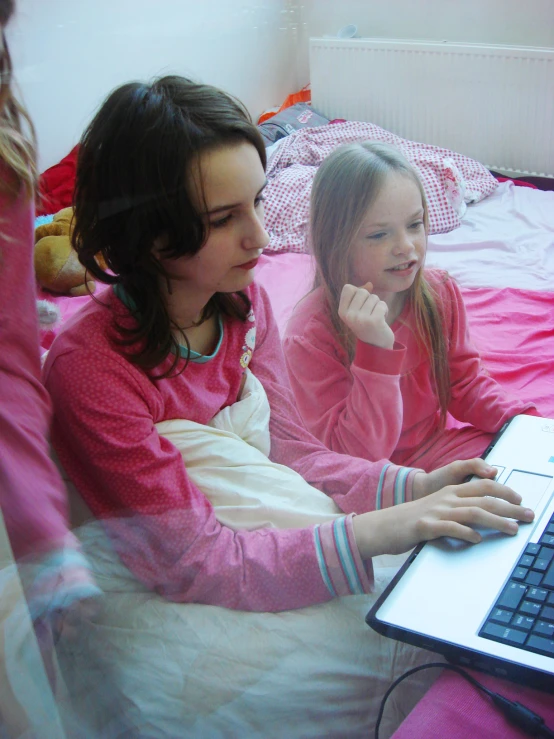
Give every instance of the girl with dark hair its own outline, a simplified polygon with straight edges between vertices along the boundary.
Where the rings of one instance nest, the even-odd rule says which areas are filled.
[[[373,585],[372,556],[406,551],[419,541],[447,534],[477,543],[480,537],[471,524],[485,524],[512,535],[518,528],[509,518],[528,521],[533,514],[519,506],[519,495],[489,479],[458,485],[471,473],[490,478],[495,472],[480,460],[454,464],[432,473],[342,456],[329,451],[302,427],[287,380],[278,334],[266,293],[254,281],[254,268],[268,240],[263,224],[266,149],[243,107],[225,92],[178,77],[166,77],[149,84],[127,83],[109,96],[82,137],[76,178],[74,246],[83,265],[98,279],[112,285],[71,319],[56,338],[45,363],[44,379],[54,401],[53,443],[62,464],[93,516],[101,520],[119,557],[143,589],[180,604],[207,604],[173,612],[180,624],[187,614],[217,621],[208,638],[224,636],[233,611],[274,612],[327,603],[338,596],[369,593]],[[244,487],[263,488],[272,481],[240,470],[241,458],[227,460],[228,475],[238,479],[227,504],[216,509],[215,488],[198,480],[192,441],[181,450],[160,429],[174,428],[183,419],[196,434],[256,394],[267,407],[266,435],[260,444],[241,431],[219,433],[230,443],[238,439],[249,455],[255,445],[264,451],[257,468],[273,463],[275,476],[288,475],[284,489],[294,485],[324,500],[329,515],[305,512],[302,522],[280,527],[271,523],[266,508],[256,522],[230,525],[224,521],[247,520],[252,508],[237,504]],[[153,708],[148,665],[126,674],[127,685],[145,680],[149,710],[157,711],[170,734],[176,730],[163,706],[182,692],[156,668],[157,708]],[[122,573],[102,607],[113,609],[113,637],[136,665],[139,645],[120,635],[132,618],[111,605],[121,594]],[[187,721],[196,710],[205,718],[209,701],[219,699],[211,682],[195,700],[195,681],[207,678],[192,667],[181,695],[189,694]],[[181,649],[190,657],[194,644],[174,636],[171,648],[158,648],[168,661]],[[222,462],[215,446],[210,445],[204,471],[207,476]],[[207,723],[187,726],[187,736],[210,736]],[[109,633],[106,622],[94,633],[100,641]],[[157,604],[152,629],[157,627],[163,605]],[[241,667],[233,666],[234,682],[240,685]],[[95,260],[101,253],[109,269],[103,271]],[[139,706],[135,695],[118,703]],[[163,639],[170,643],[172,630],[163,626]],[[104,646],[105,659],[121,652]],[[112,667],[123,674],[122,659]]]
[[[428,226],[426,195],[416,170],[395,147],[375,141],[342,145],[322,163],[314,180],[311,198],[311,241],[317,268],[314,290],[300,302],[287,328],[283,346],[298,407],[307,427],[331,449],[371,460],[388,459],[399,465],[416,465],[428,471],[458,459],[481,455],[497,432],[513,415],[537,412],[533,405],[510,396],[488,375],[470,339],[463,299],[454,281],[442,271],[424,269]],[[444,428],[448,412],[467,426],[460,428]]]

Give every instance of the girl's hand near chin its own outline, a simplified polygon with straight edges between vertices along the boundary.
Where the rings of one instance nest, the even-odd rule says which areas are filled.
[[[342,290],[338,310],[339,316],[343,322],[355,335],[362,342],[387,349],[392,349],[394,345],[394,333],[386,321],[388,310],[387,304],[371,291],[374,286],[369,282],[361,288],[347,283]]]

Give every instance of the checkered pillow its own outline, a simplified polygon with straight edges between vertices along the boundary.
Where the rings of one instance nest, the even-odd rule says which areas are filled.
[[[449,232],[460,225],[460,204],[454,201],[452,195],[452,166],[462,178],[460,186],[466,194],[466,201],[477,202],[493,192],[498,183],[486,168],[476,161],[446,149],[403,139],[373,124],[353,121],[297,131],[286,138],[275,153],[268,166],[265,211],[265,222],[270,235],[270,243],[265,251],[305,252],[309,217],[309,202],[312,183],[317,168],[328,154],[341,144],[369,140],[377,140],[395,145],[418,170],[428,199],[430,230],[431,234]]]

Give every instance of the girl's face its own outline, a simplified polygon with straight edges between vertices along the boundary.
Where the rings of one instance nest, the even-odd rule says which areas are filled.
[[[229,293],[244,289],[254,280],[254,266],[269,240],[263,224],[263,199],[262,192],[266,183],[265,173],[256,148],[248,142],[235,145],[208,151],[200,156],[200,167],[194,169],[190,179],[191,195],[194,206],[205,222],[208,236],[201,249],[192,257],[186,256],[173,260],[164,260],[164,264],[172,279],[189,294],[206,303],[215,292]]]
[[[369,282],[373,283],[373,291],[387,303],[396,294],[406,292],[413,283],[418,271],[423,265],[426,249],[426,236],[423,219],[424,211],[421,195],[418,186],[409,176],[394,172],[388,173],[379,193],[366,213],[352,249],[352,280],[355,285],[362,286]]]

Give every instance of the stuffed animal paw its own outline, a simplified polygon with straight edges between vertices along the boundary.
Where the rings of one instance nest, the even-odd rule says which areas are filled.
[[[83,296],[95,291],[96,285],[94,280],[87,276],[85,268],[81,265],[71,244],[73,208],[65,208],[56,214],[52,222],[38,227],[35,231],[35,239],[34,262],[36,278],[41,287],[46,290],[54,293],[72,296]]]

